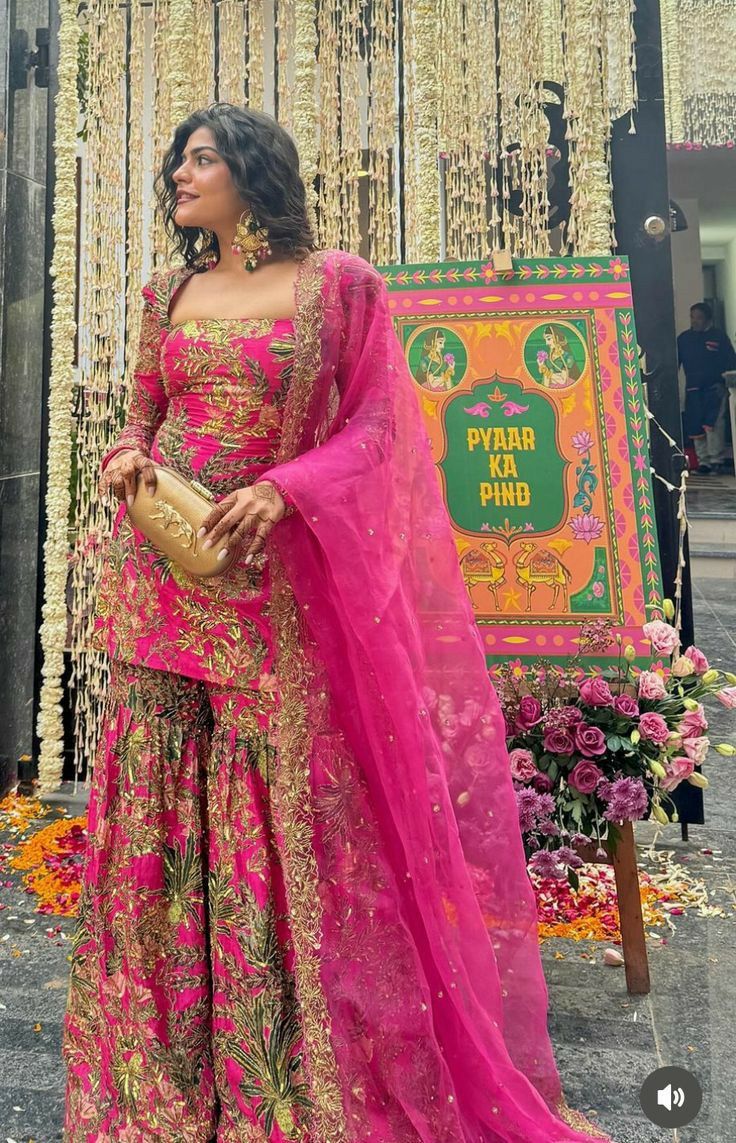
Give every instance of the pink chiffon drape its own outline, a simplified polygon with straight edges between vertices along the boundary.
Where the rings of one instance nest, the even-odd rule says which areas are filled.
[[[555,1142],[601,1138],[596,1130],[566,1113],[547,1029],[547,994],[538,947],[535,901],[527,875],[499,705],[487,673],[484,651],[462,575],[412,379],[394,331],[385,284],[379,272],[360,258],[335,251],[313,253],[301,280],[297,329],[301,341],[279,462],[267,473],[297,510],[275,527],[267,544],[282,566],[308,633],[312,656],[329,685],[335,719],[362,776],[385,875],[374,885],[367,874],[361,893],[361,918],[342,908],[336,847],[343,864],[352,839],[346,830],[314,830],[312,848],[322,902],[322,926],[317,940],[320,984],[334,1028],[350,1014],[355,1035],[332,1040],[343,1091],[358,1070],[375,1071],[422,1143]],[[367,918],[390,919],[374,944],[387,965],[396,964],[393,994],[378,988],[357,947],[354,961],[345,959],[344,927],[354,924],[359,947]],[[374,1050],[381,1036],[422,1054],[426,1084],[407,1082],[405,1053]],[[400,1137],[371,1119],[370,1140],[398,1143]],[[349,1098],[346,1139],[359,1143],[369,1136],[351,1125]]]

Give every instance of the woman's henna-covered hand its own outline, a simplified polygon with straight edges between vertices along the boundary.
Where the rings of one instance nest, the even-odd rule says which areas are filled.
[[[220,560],[245,541],[250,531],[255,531],[255,536],[248,549],[245,562],[250,563],[255,555],[263,550],[267,538],[276,523],[283,518],[286,511],[286,504],[274,485],[267,481],[261,481],[251,486],[240,489],[226,497],[212,509],[198,533],[199,538],[204,539],[203,548],[210,548],[226,537],[225,543],[218,555]]]
[[[148,491],[152,496],[156,488],[156,475],[150,455],[139,450],[124,450],[113,456],[100,478],[98,491],[101,496],[106,494],[110,488],[119,501],[125,499],[128,506],[132,504],[137,489],[138,475],[141,474]]]

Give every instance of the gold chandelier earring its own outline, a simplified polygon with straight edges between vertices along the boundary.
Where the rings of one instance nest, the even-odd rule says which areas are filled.
[[[232,245],[232,252],[236,254],[241,253],[245,255],[244,268],[248,271],[255,271],[260,263],[273,254],[269,242],[269,232],[267,228],[260,226],[251,210],[247,209],[243,213],[237,225],[236,232]]]

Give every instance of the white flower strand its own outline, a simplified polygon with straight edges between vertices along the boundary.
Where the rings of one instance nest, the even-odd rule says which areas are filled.
[[[686,565],[684,550],[686,537],[689,525],[686,502],[688,473],[687,463],[681,470],[679,485],[675,485],[657,473],[653,466],[650,466],[651,475],[671,492],[678,494],[677,518],[679,525],[677,568],[675,579],[674,605],[675,609],[674,626],[679,632],[682,627],[682,572]],[[686,460],[685,454],[675,440],[662,426],[649,408],[645,408],[646,417],[654,425],[669,444],[677,457]]]
[[[74,374],[76,267],[76,166],[78,114],[77,77],[80,30],[76,14],[76,0],[60,0],[58,90],[55,100],[55,190],[53,214],[54,251],[50,269],[53,286],[53,310],[51,324],[52,351],[48,401],[49,419],[48,467],[45,512],[47,529],[44,551],[44,597],[40,635],[43,659],[40,705],[36,728],[40,739],[38,794],[56,791],[61,781],[63,762],[62,681],[67,630],[66,588],[68,564],[68,523],[70,508],[71,445]]]

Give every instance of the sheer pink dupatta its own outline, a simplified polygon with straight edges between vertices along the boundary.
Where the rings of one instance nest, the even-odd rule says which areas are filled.
[[[311,841],[322,905],[318,958],[346,1114],[338,1134],[356,1143],[519,1141],[541,1143],[601,1137],[592,1129],[579,1133],[550,1110],[561,1103],[561,1090],[546,1028],[547,994],[538,948],[535,904],[526,870],[500,712],[459,564],[415,392],[391,319],[385,285],[379,273],[356,256],[330,250],[312,255],[300,275],[296,365],[287,403],[280,461],[268,474],[298,510],[275,526],[268,548],[280,562],[328,684],[335,717],[356,765],[364,794],[359,820],[373,829],[360,896],[362,913],[385,919],[376,947],[390,964],[394,944],[403,944],[392,995],[367,988],[371,969],[345,961],[339,868],[361,839],[359,827],[327,832],[318,815]],[[366,1097],[349,1097],[362,1066],[389,1103],[399,1100],[407,1129],[366,1111]],[[339,1031],[347,1012],[363,1032],[361,1050]],[[419,1056],[427,1081],[416,1074]]]

